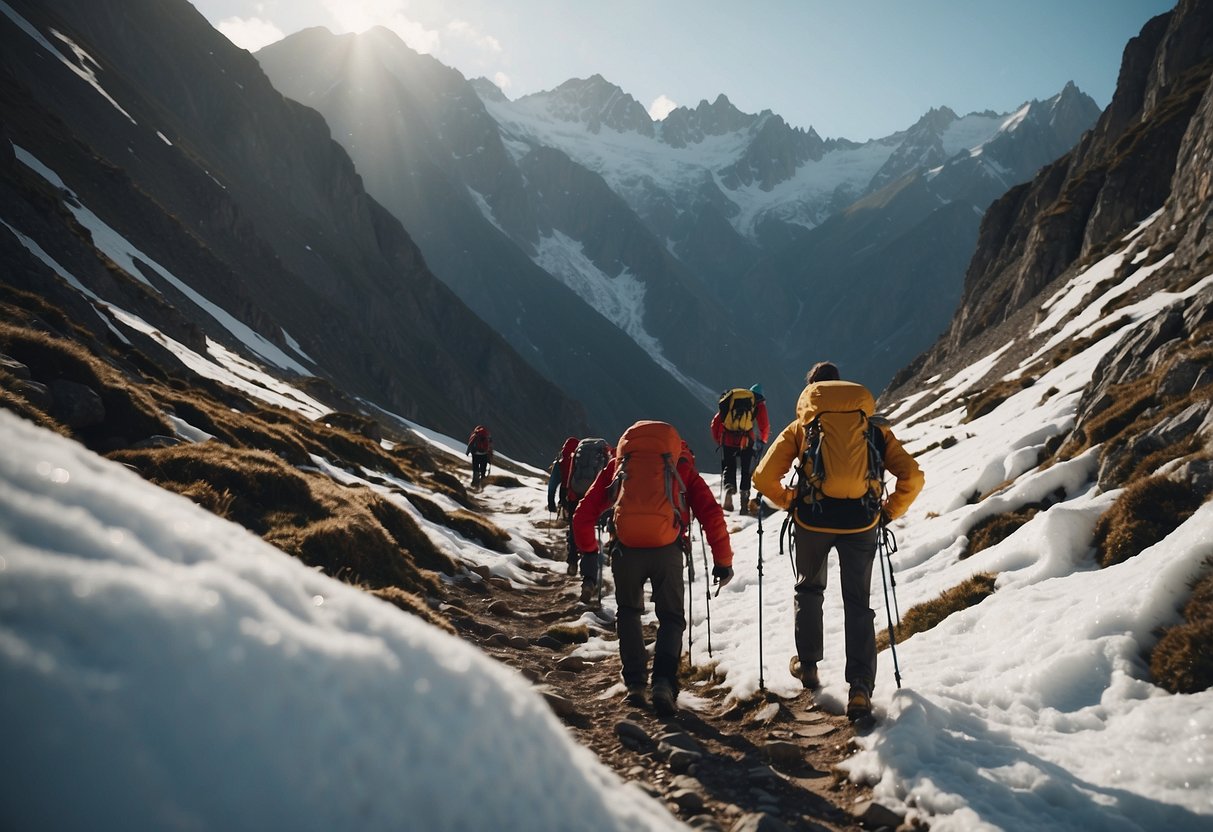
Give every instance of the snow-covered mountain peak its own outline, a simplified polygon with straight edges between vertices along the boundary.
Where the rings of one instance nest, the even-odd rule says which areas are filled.
[[[495,83],[487,78],[481,76],[468,81],[473,89],[480,98],[487,101],[506,102],[509,100],[502,89]]]
[[[620,132],[632,132],[651,137],[655,134],[654,123],[643,106],[634,98],[599,74],[595,74],[586,79],[569,79],[553,90],[531,94],[518,100],[530,107],[541,109],[557,121],[581,124],[592,134],[598,134],[604,126]]]

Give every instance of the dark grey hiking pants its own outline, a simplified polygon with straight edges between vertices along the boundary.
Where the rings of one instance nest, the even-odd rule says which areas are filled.
[[[722,474],[725,485],[729,490],[735,490],[737,484],[738,468],[740,468],[741,491],[751,491],[751,471],[754,452],[753,446],[742,448],[727,446],[722,446]]]
[[[795,587],[795,642],[801,665],[816,664],[823,658],[823,604],[827,578],[828,553],[831,548],[838,549],[840,578],[843,603],[846,658],[845,677],[850,686],[862,688],[871,694],[876,674],[876,652],[873,610],[870,606],[870,591],[878,528],[852,533],[832,533],[807,530],[797,525],[795,529],[795,553],[797,580]]]
[[[612,570],[614,578],[617,615],[616,623],[623,679],[626,686],[644,686],[647,681],[647,656],[641,622],[644,606],[644,584],[650,581],[658,623],[653,664],[653,680],[663,679],[678,691],[677,671],[681,653],[681,643],[686,624],[684,612],[683,551],[676,543],[665,547],[650,549],[633,549],[618,547],[612,555]]]

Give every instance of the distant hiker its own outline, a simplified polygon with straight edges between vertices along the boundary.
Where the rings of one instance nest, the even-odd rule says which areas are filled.
[[[811,369],[797,404],[797,417],[781,432],[759,464],[752,478],[758,490],[780,508],[787,509],[793,522],[797,581],[795,585],[795,639],[797,655],[791,658],[790,671],[809,689],[820,686],[817,665],[823,655],[822,614],[829,548],[838,549],[846,647],[845,678],[849,685],[847,713],[852,720],[869,717],[877,667],[873,610],[870,605],[872,568],[882,524],[902,516],[922,489],[925,480],[917,463],[903,448],[884,419],[874,415],[875,403],[871,393],[861,385],[841,380],[836,365],[824,361]],[[897,478],[896,489],[886,499],[883,478],[886,468]],[[799,461],[792,487],[783,485],[783,477]]]
[[[652,669],[652,703],[657,714],[665,716],[675,713],[678,690],[677,674],[685,625],[683,569],[684,555],[689,551],[691,514],[701,522],[713,554],[713,574],[722,587],[733,578],[731,542],[722,512],[712,492],[695,469],[693,456],[672,425],[656,421],[639,421],[621,436],[615,454],[576,508],[573,524],[577,546],[581,552],[597,556],[596,521],[606,510],[611,509],[611,562],[617,607],[617,630],[622,671],[629,705],[643,705],[648,672],[648,657],[641,624],[645,583],[650,582],[658,623]]]
[[[493,445],[490,431],[485,425],[478,425],[471,434],[468,441],[466,453],[471,456],[472,466],[472,478],[471,485],[473,489],[482,488],[488,469],[492,462],[493,450]]]
[[[565,484],[572,459],[572,455],[579,440],[574,435],[565,439],[556,457],[549,466],[549,477],[547,493],[547,511],[555,513],[559,513],[565,501]]]
[[[737,472],[740,464],[741,493],[739,512],[744,515],[749,513],[752,462],[756,445],[765,445],[769,436],[769,419],[761,385],[756,384],[748,388],[736,388],[727,391],[719,398],[719,409],[710,422],[712,435],[722,454],[722,477],[724,484],[724,511],[732,511],[734,507],[733,499],[737,491]]]
[[[583,578],[582,600],[587,601],[597,591],[598,577],[598,556],[587,557],[579,551],[575,543],[572,522],[575,510],[584,495],[590,488],[601,471],[614,456],[614,450],[604,438],[590,437],[581,440],[573,448],[564,485],[566,513],[570,521],[567,532],[568,556],[567,575],[576,576],[580,565]]]

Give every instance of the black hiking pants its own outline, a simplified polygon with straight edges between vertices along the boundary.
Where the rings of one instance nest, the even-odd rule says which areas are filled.
[[[486,477],[489,460],[489,454],[472,452],[472,477],[473,483],[478,483]]]
[[[646,581],[652,584],[652,596],[658,621],[652,672],[653,681],[664,680],[677,692],[678,688],[677,672],[681,653],[681,643],[686,624],[684,609],[683,550],[676,542],[665,547],[646,549],[633,549],[620,546],[612,553],[612,570],[614,578],[617,615],[616,623],[623,680],[628,687],[644,687],[648,680],[648,656],[644,640],[641,620],[644,609],[644,590]]]
[[[743,448],[726,446],[722,446],[722,474],[726,489],[735,491],[737,487],[738,468],[740,467],[741,491],[751,491],[751,471],[754,452],[753,446]]]
[[[574,534],[572,520],[576,508],[577,502],[567,500],[563,500],[565,515],[567,519],[566,538],[566,554],[567,562],[571,564],[578,562],[580,556],[575,544]]]
[[[871,581],[879,528],[850,533],[837,533],[808,530],[795,525],[795,556],[797,580],[795,586],[795,642],[801,665],[815,665],[823,658],[823,606],[827,577],[828,553],[831,548],[837,549],[843,602],[846,658],[845,679],[852,688],[861,688],[871,695],[877,667],[873,610],[870,605]]]

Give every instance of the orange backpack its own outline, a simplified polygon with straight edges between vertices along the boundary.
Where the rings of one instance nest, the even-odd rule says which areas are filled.
[[[611,488],[614,495],[613,520],[616,537],[622,545],[631,548],[654,548],[668,545],[678,540],[683,528],[682,518],[686,507],[685,486],[676,469],[683,444],[677,430],[667,423],[655,421],[640,421],[628,428],[621,437],[616,451],[617,469]]]

